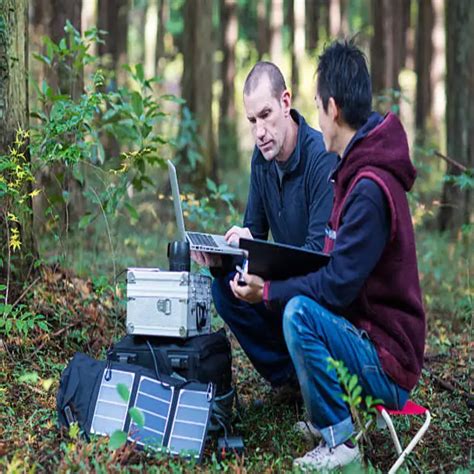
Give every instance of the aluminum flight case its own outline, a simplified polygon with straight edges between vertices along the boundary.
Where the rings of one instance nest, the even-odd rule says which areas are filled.
[[[128,334],[139,335],[177,337],[184,338],[211,333],[210,319],[211,295],[211,277],[189,272],[180,272],[162,271],[156,268],[128,268],[127,273],[127,306],[126,327]]]

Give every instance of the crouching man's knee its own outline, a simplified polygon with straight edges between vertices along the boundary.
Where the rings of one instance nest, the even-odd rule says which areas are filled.
[[[318,329],[322,321],[321,320],[320,315],[327,311],[323,307],[313,300],[305,296],[300,295],[291,298],[285,307],[283,315],[283,326],[285,337],[291,339],[293,334],[301,333],[304,328],[309,328],[314,333],[318,333]]]

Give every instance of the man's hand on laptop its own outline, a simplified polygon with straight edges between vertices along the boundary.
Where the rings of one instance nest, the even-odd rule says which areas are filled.
[[[238,247],[239,243],[239,239],[242,238],[253,239],[253,237],[249,229],[250,228],[243,228],[238,226],[234,226],[228,230],[224,236],[225,239],[228,244],[233,246]]]
[[[244,272],[242,276],[246,283],[246,285],[242,286],[238,284],[240,275],[238,272],[235,276],[234,279],[230,281],[230,286],[233,293],[235,297],[242,300],[252,304],[259,303],[263,301],[263,292],[264,280],[260,277],[256,275],[252,275]]]
[[[203,252],[195,251],[191,251],[191,257],[193,261],[202,266],[213,267],[218,267],[222,266],[222,259],[220,255]]]

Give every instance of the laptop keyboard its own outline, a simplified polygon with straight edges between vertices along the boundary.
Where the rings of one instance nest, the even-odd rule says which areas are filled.
[[[210,247],[219,247],[219,246],[215,241],[211,235],[199,233],[187,232],[187,234],[194,245],[202,245]]]

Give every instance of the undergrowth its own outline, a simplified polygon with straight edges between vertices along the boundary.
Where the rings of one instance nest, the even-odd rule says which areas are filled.
[[[0,469],[9,472],[138,472],[278,472],[291,471],[292,460],[310,448],[290,429],[294,423],[305,417],[302,408],[295,404],[276,404],[270,388],[255,371],[233,338],[233,376],[243,408],[240,420],[236,419],[235,430],[245,438],[246,454],[240,458],[232,457],[218,463],[216,456],[216,439],[209,440],[206,446],[203,463],[198,465],[177,459],[136,450],[129,445],[111,452],[107,440],[99,437],[88,443],[64,429],[58,429],[55,408],[55,397],[61,372],[75,351],[83,351],[96,358],[105,358],[105,351],[112,341],[124,336],[123,285],[113,286],[103,279],[83,279],[59,268],[44,266],[38,278],[25,294],[23,302],[32,314],[43,314],[48,326],[35,325],[26,335],[20,331],[3,334],[0,352],[2,418],[0,422]],[[411,398],[429,407],[433,415],[432,426],[405,466],[411,471],[418,469],[422,472],[469,472],[473,467],[470,440],[474,438],[472,423],[473,398],[470,394],[470,368],[469,364],[470,336],[468,331],[461,331],[454,335],[450,332],[451,344],[441,346],[442,323],[436,324],[431,331],[422,378]],[[395,458],[387,433],[370,431],[369,436],[374,449],[367,450],[368,472],[386,472]],[[216,316],[212,324],[217,327],[222,324]],[[414,434],[415,426],[408,430]],[[452,315],[445,314],[445,321]]]

